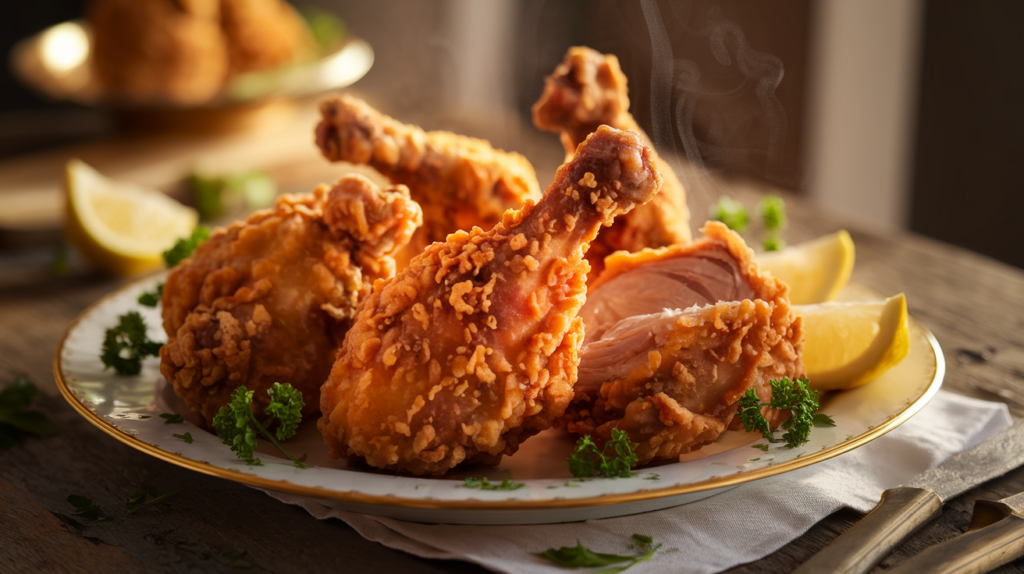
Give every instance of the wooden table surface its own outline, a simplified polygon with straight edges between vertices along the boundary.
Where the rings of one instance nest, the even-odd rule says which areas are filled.
[[[93,302],[125,282],[79,269],[62,278],[45,273],[46,254],[0,251],[0,385],[26,374],[44,390],[36,405],[63,429],[53,438],[30,438],[0,453],[0,572],[38,571],[83,572],[162,572],[247,570],[272,572],[370,571],[483,572],[481,567],[456,561],[424,560],[366,540],[341,521],[317,521],[300,508],[285,505],[247,486],[193,472],[148,456],[113,439],[78,416],[56,391],[51,369],[55,349],[68,323]],[[906,293],[911,315],[934,332],[944,350],[947,366],[944,389],[976,397],[1007,402],[1015,418],[1024,417],[1024,272],[973,253],[912,235],[862,231],[848,226],[856,243],[857,261],[852,280],[884,294]],[[999,499],[1024,490],[1024,469],[1015,470],[948,503],[939,519],[922,530],[878,568],[885,570],[937,542],[957,536],[967,527],[975,498]],[[848,509],[827,517],[801,537],[761,560],[734,568],[731,572],[789,572],[860,518]],[[71,494],[87,496],[106,509],[122,509],[128,490],[138,485],[159,493],[185,489],[167,501],[128,517],[112,512],[113,519],[85,525],[74,519],[66,497]],[[821,213],[796,198],[787,198],[790,222],[786,237],[791,244],[843,228],[843,222]],[[759,185],[720,182],[718,187],[752,206],[763,189]],[[541,182],[550,177],[554,164],[526,153],[537,165]],[[694,214],[706,213],[706,193],[690,193]],[[997,571],[1024,572],[1024,560]],[[537,148],[557,153],[557,142],[550,141]],[[0,164],[0,181],[8,169],[18,162]]]

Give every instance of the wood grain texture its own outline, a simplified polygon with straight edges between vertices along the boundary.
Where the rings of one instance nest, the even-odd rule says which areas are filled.
[[[1,571],[127,571],[143,568],[152,572],[223,571],[244,567],[254,572],[389,571],[443,572],[483,572],[483,568],[462,562],[423,560],[365,540],[341,521],[316,521],[300,508],[284,505],[246,486],[188,471],[142,454],[110,438],[84,421],[56,394],[50,369],[54,350],[69,321],[102,295],[117,288],[122,282],[83,272],[57,280],[42,272],[26,272],[0,286],[0,383],[22,373],[30,376],[48,393],[39,399],[39,408],[49,414],[65,431],[55,438],[25,440],[21,445],[0,452],[0,540],[18,542],[0,544]],[[908,235],[882,235],[851,228],[858,254],[853,280],[887,295],[905,291],[912,316],[934,332],[945,352],[948,368],[944,389],[993,401],[1011,397],[1010,407],[1016,418],[1024,415],[1024,273],[990,259],[934,241]],[[884,571],[929,546],[959,535],[968,525],[975,498],[999,499],[1024,490],[1024,469],[1019,469],[949,502],[937,520],[921,530],[875,570]],[[790,572],[861,517],[846,509],[825,518],[804,535],[765,558],[730,570],[737,573]],[[787,241],[794,243],[839,229],[844,224],[787,195],[790,219]],[[99,503],[111,520],[78,526],[67,520],[73,510],[65,498],[78,493]],[[132,486],[142,486],[158,494],[184,487],[184,491],[167,500],[127,517],[125,499]],[[724,181],[731,194],[753,207],[764,189],[753,185]],[[996,570],[1001,573],[1024,572],[1024,563],[1019,561]],[[699,198],[691,199],[694,214],[707,213]],[[62,563],[64,553],[77,559]],[[755,228],[747,236],[758,238]]]

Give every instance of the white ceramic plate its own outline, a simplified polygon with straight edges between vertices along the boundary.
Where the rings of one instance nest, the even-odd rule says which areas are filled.
[[[306,453],[308,469],[301,470],[270,450],[259,450],[263,466],[246,466],[214,435],[197,426],[199,419],[180,402],[159,372],[159,359],[147,359],[139,376],[120,376],[104,369],[99,357],[105,330],[117,323],[117,316],[138,309],[148,322],[150,339],[165,340],[158,311],[136,304],[139,293],[153,288],[164,276],[156,276],[132,284],[99,301],[73,322],[57,350],[54,367],[57,384],[70,404],[93,424],[134,448],[187,468],[250,485],[310,497],[336,508],[412,521],[469,524],[520,524],[565,522],[627,515],[675,506],[703,498],[739,484],[808,466],[865,444],[895,428],[919,411],[940,387],[944,371],[943,355],[932,334],[911,319],[909,355],[902,363],[869,385],[823,397],[821,410],[837,422],[836,428],[814,428],[808,444],[792,449],[772,443],[766,453],[749,445],[767,443],[758,434],[727,431],[718,441],[673,463],[642,469],[633,478],[572,481],[565,461],[573,448],[573,438],[562,431],[547,431],[525,442],[521,449],[496,468],[481,467],[455,470],[443,478],[417,478],[384,473],[330,459],[313,420],[307,420],[286,447],[293,453]],[[465,478],[485,476],[498,482],[507,477],[526,485],[511,491],[483,491],[462,487]],[[872,300],[878,296],[852,285],[844,291],[843,300]],[[187,421],[181,424],[166,424],[161,413],[181,413]],[[195,439],[190,445],[172,435],[187,432]]]

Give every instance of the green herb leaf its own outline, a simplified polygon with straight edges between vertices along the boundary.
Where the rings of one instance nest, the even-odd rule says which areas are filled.
[[[752,447],[753,448],[761,450],[767,453],[769,449],[769,445],[765,444],[757,444],[755,445],[751,445]]]
[[[187,432],[183,434],[173,434],[172,437],[178,438],[182,440],[188,444],[193,444],[194,440],[190,433],[191,432]]]
[[[814,424],[814,412],[818,407],[818,392],[809,388],[807,379],[800,378],[792,381],[787,376],[781,379],[768,381],[772,391],[771,401],[762,403],[754,390],[750,389],[740,398],[738,415],[746,431],[757,430],[771,442],[784,442],[791,448],[808,442],[810,430]],[[773,438],[767,421],[761,414],[761,409],[764,405],[776,410],[789,410],[792,416],[783,427],[788,431],[779,439]],[[755,448],[766,447],[762,450],[767,451],[767,445],[754,445]]]
[[[78,495],[69,495],[66,500],[69,503],[76,509],[74,515],[79,516],[88,520],[95,521],[101,520],[105,518],[105,514],[95,502],[88,498]]]
[[[830,416],[823,414],[815,414],[813,417],[813,426],[817,428],[825,428],[834,427],[837,425],[834,421]]]
[[[627,569],[635,564],[650,560],[661,546],[661,544],[654,544],[651,537],[639,534],[635,534],[630,538],[642,554],[633,556],[594,552],[577,541],[576,547],[563,547],[556,549],[549,549],[537,555],[566,568],[589,568],[605,566],[620,565],[598,571],[591,574],[613,574]]]
[[[185,422],[182,415],[175,413],[163,413],[158,416],[166,420],[164,424],[181,424]]]
[[[739,202],[730,198],[729,196],[723,196],[709,209],[709,217],[713,220],[722,222],[731,229],[741,234],[746,228],[748,224],[748,215],[745,207]]]
[[[498,490],[507,491],[516,490],[525,486],[525,484],[505,479],[499,484],[492,484],[487,477],[481,478],[467,478],[461,486],[465,488],[470,488],[483,490],[498,491]]]
[[[37,393],[37,389],[33,382],[27,378],[19,376],[0,391],[0,450],[10,447],[18,443],[24,434],[29,434],[46,437],[55,435],[60,433],[60,428],[48,419],[46,415],[38,411],[26,410],[32,403]]]
[[[137,302],[142,305],[153,308],[159,304],[162,294],[164,283],[159,283],[154,291],[150,291],[144,292],[138,297]]]
[[[145,490],[134,488],[130,490],[127,506],[127,514],[130,515],[146,507],[166,499],[184,490],[183,488],[163,495],[158,496],[148,501],[144,501],[148,494]]]
[[[148,356],[159,356],[159,350],[162,345],[149,339],[146,333],[146,324],[139,312],[131,311],[119,317],[119,322],[117,326],[106,330],[101,357],[106,369],[112,366],[119,375],[137,375],[141,370],[142,359]]]
[[[34,399],[37,393],[37,389],[34,383],[26,377],[18,376],[15,380],[4,387],[3,391],[0,391],[0,409],[20,410],[29,406]]]
[[[750,459],[749,458],[749,462],[753,462],[761,460],[760,459],[760,457],[756,457],[758,458]]]
[[[0,410],[0,422],[21,431],[40,436],[53,436],[60,433],[60,429],[53,423],[48,418],[45,414],[35,411],[29,411],[25,410],[10,412],[4,410]]]
[[[172,248],[163,253],[163,257],[166,265],[169,269],[176,266],[184,260],[189,258],[195,250],[210,237],[209,229],[204,226],[197,226],[188,239],[179,239]]]

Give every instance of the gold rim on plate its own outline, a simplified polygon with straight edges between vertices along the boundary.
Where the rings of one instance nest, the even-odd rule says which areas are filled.
[[[737,485],[799,469],[834,457],[859,447],[884,435],[902,424],[924,407],[940,388],[945,372],[945,360],[939,344],[931,332],[909,317],[912,324],[919,328],[930,348],[934,362],[935,374],[922,393],[911,400],[906,407],[868,431],[825,449],[779,464],[747,472],[664,488],[639,490],[631,493],[609,494],[583,498],[540,500],[502,500],[492,501],[476,499],[454,500],[418,499],[340,491],[325,488],[299,485],[286,481],[268,479],[218,467],[166,451],[128,434],[106,420],[82,403],[63,378],[61,357],[67,337],[82,320],[99,306],[148,278],[128,284],[103,297],[90,306],[71,322],[58,344],[53,363],[54,376],[60,392],[70,405],[92,424],[121,442],[157,458],[197,472],[260,488],[307,497],[373,505],[421,509],[460,510],[526,510],[580,508],[628,503],[694,493]]]

